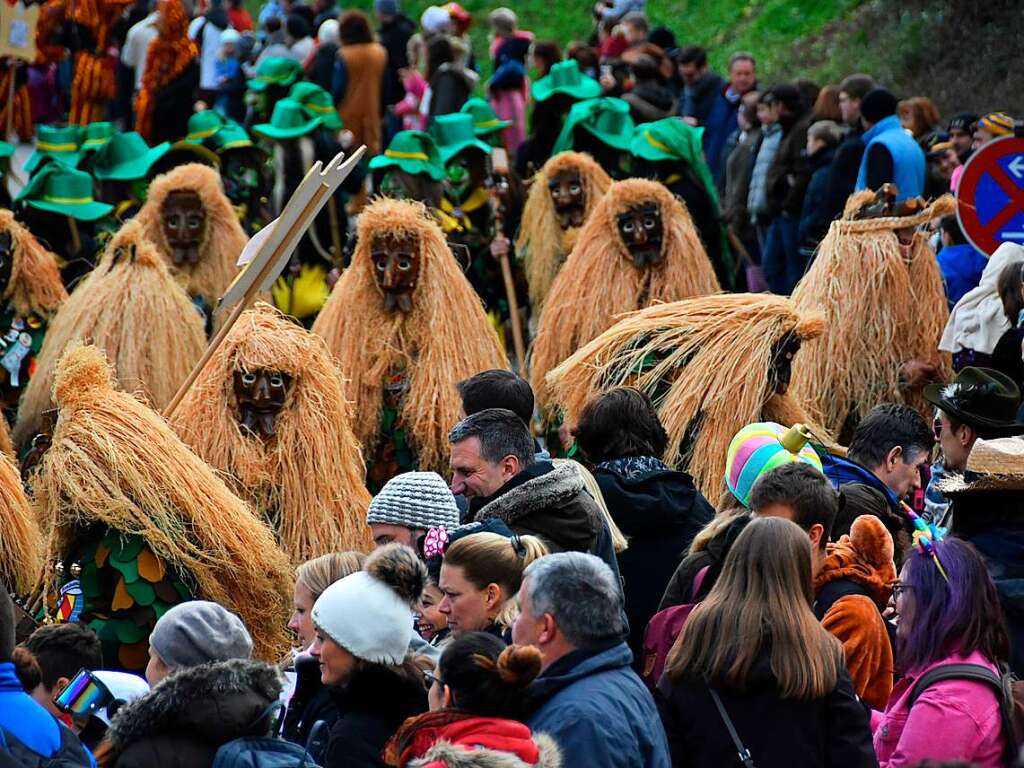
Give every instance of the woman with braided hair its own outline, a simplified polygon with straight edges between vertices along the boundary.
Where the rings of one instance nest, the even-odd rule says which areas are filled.
[[[158,35],[150,44],[146,58],[145,73],[135,106],[136,129],[151,144],[177,140],[187,135],[187,121],[192,112],[192,96],[199,82],[198,48],[188,37],[188,17],[179,0],[159,0],[157,23]]]

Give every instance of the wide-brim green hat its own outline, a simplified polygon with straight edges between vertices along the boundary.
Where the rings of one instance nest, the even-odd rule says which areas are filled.
[[[51,158],[63,163],[66,167],[74,168],[82,157],[79,144],[79,130],[77,126],[61,126],[39,125],[37,131],[37,141],[35,150],[23,167],[26,172],[32,174],[45,159]]]
[[[13,155],[15,148],[13,145],[5,141],[0,140],[0,159],[4,159],[8,158]]]
[[[710,170],[704,157],[702,139],[704,128],[687,125],[681,118],[672,117],[648,123],[641,124],[635,127],[630,145],[630,152],[636,157],[652,162],[684,163],[689,166],[701,181],[712,200],[718,202],[717,190]]]
[[[218,132],[225,124],[225,120],[216,110],[208,109],[192,114],[188,121],[188,131],[183,141],[192,144],[200,144]]]
[[[276,102],[270,123],[257,124],[252,127],[254,132],[276,140],[297,138],[306,135],[320,127],[322,123],[318,117],[311,117],[303,110],[302,105],[291,99],[286,98]]]
[[[579,102],[573,105],[553,149],[553,153],[574,149],[574,131],[578,128],[582,128],[606,145],[621,151],[630,151],[634,129],[628,103],[621,99],[612,97],[603,97]]]
[[[318,117],[326,128],[333,131],[340,131],[343,127],[343,123],[334,104],[331,96],[326,90],[314,83],[306,81],[299,81],[292,86],[288,94],[288,98],[300,103],[310,117]]]
[[[532,96],[535,101],[544,101],[556,94],[567,94],[578,100],[593,99],[602,93],[600,82],[581,73],[577,60],[569,59],[552,66],[548,75],[534,82],[531,89]]]
[[[95,201],[92,192],[92,178],[84,172],[69,168],[59,163],[49,163],[27,183],[15,200],[38,210],[69,216],[75,219],[85,221],[94,221],[108,215],[113,209],[112,205]]]
[[[257,70],[254,78],[247,81],[247,87],[254,91],[264,91],[268,86],[275,85],[286,87],[290,86],[302,76],[303,72],[301,64],[293,59],[285,57],[270,57],[261,62]]]
[[[479,139],[476,135],[472,116],[462,112],[436,116],[430,126],[430,133],[438,147],[442,160],[446,164],[454,157],[464,151],[471,148],[479,150],[488,156],[491,152],[492,147]]]
[[[249,135],[242,126],[235,122],[229,120],[211,137],[210,142],[217,154],[236,149],[249,148],[255,146]]]
[[[84,153],[95,152],[100,150],[108,144],[117,131],[112,123],[108,122],[96,122],[85,125],[80,128],[80,151]]]
[[[127,181],[145,178],[154,164],[170,150],[171,145],[168,141],[151,148],[139,134],[134,132],[118,133],[95,155],[92,166],[92,173],[97,179]]]
[[[435,181],[441,181],[444,176],[444,165],[439,151],[432,137],[427,133],[420,131],[403,131],[396,134],[385,152],[371,159],[368,166],[372,170],[396,168],[413,175],[426,175]]]
[[[484,99],[477,96],[468,100],[459,111],[463,113],[469,114],[473,117],[474,131],[478,137],[489,136],[514,124],[509,120],[500,120],[492,106]]]

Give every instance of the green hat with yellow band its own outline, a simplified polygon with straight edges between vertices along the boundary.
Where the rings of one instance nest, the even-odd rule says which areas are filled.
[[[225,124],[226,120],[220,113],[212,109],[207,109],[192,114],[188,121],[188,131],[183,141],[191,144],[200,144],[218,132]]]
[[[113,124],[109,122],[95,122],[80,127],[80,151],[85,153],[98,151],[107,145],[111,139],[117,132]]]
[[[574,59],[569,59],[552,65],[548,75],[534,82],[531,91],[534,101],[544,101],[557,94],[566,94],[577,100],[594,98],[600,95],[602,90],[599,82],[585,75],[580,71],[578,62]]]
[[[574,130],[581,127],[605,145],[625,152],[630,150],[634,127],[628,103],[621,99],[613,97],[602,97],[579,102],[572,106],[553,149],[553,154],[575,148]]]
[[[477,149],[487,155],[491,153],[492,147],[478,139],[474,130],[473,117],[465,113],[452,113],[436,116],[430,126],[430,132],[438,146],[443,161],[446,165],[453,157],[470,148]]]
[[[432,137],[427,133],[420,131],[401,131],[395,135],[385,152],[371,159],[368,166],[372,170],[396,168],[412,175],[426,175],[434,181],[441,181],[444,176],[444,165],[439,151]]]
[[[309,116],[319,118],[324,127],[332,131],[340,131],[343,127],[343,123],[334,104],[331,96],[326,90],[314,83],[306,81],[295,82],[288,94],[288,98],[298,102]]]
[[[105,146],[96,153],[92,165],[92,173],[97,179],[106,180],[132,181],[146,178],[152,166],[170,150],[171,146],[168,141],[151,148],[139,134],[134,132],[116,133]]]
[[[79,141],[79,128],[75,126],[64,126],[40,125],[37,129],[37,140],[35,150],[23,167],[25,171],[31,174],[46,159],[54,159],[64,164],[68,167],[75,167],[82,156]]]
[[[473,117],[474,131],[479,138],[487,137],[512,125],[512,121],[499,119],[496,113],[488,101],[479,97],[472,97],[461,107],[460,112],[469,114]]]
[[[218,154],[235,149],[247,148],[255,146],[249,135],[242,126],[235,122],[230,120],[209,139],[213,148]]]
[[[0,140],[0,160],[7,159],[14,153],[15,147],[11,144],[5,141]]]
[[[702,137],[704,128],[689,126],[681,118],[672,117],[638,125],[634,130],[630,145],[630,153],[642,159],[653,162],[686,163],[701,181],[709,196],[717,203],[717,191],[711,172],[703,155]]]
[[[258,67],[254,78],[247,81],[247,87],[254,91],[262,91],[272,85],[289,87],[303,76],[303,70],[301,64],[296,60],[285,57],[270,57],[261,62]]]
[[[34,175],[14,200],[39,210],[69,216],[80,221],[94,221],[107,215],[113,210],[113,206],[95,201],[93,197],[92,180],[91,176],[84,172],[69,168],[58,162],[47,164],[39,173]]]
[[[294,139],[306,135],[322,126],[320,118],[309,116],[299,103],[289,98],[279,100],[274,108],[270,122],[252,126],[254,132],[276,140]]]

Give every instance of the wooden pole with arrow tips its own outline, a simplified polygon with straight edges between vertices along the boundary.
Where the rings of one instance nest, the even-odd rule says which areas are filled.
[[[498,257],[507,298],[514,349],[520,371],[526,371],[526,350],[514,280],[507,248]],[[491,171],[495,180],[491,187],[492,195],[492,203],[495,219],[495,239],[508,240],[504,231],[504,211],[505,197],[509,191],[508,175],[510,174],[506,150],[499,148],[493,148],[491,156]]]
[[[249,240],[239,260],[242,269],[219,302],[218,309],[232,307],[232,311],[211,341],[202,357],[189,374],[163,412],[164,419],[169,419],[241,315],[260,291],[268,291],[286,266],[300,238],[338,187],[351,173],[365,155],[366,147],[362,146],[345,159],[345,152],[339,153],[324,167],[320,161],[314,163],[283,209],[280,216],[259,231]]]

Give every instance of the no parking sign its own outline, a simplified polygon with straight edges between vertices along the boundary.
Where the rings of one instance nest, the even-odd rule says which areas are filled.
[[[1002,242],[1011,242],[1024,246],[1024,138],[1005,137],[986,144],[971,157],[965,167],[957,188],[957,215],[962,230],[975,248],[991,256]]]

